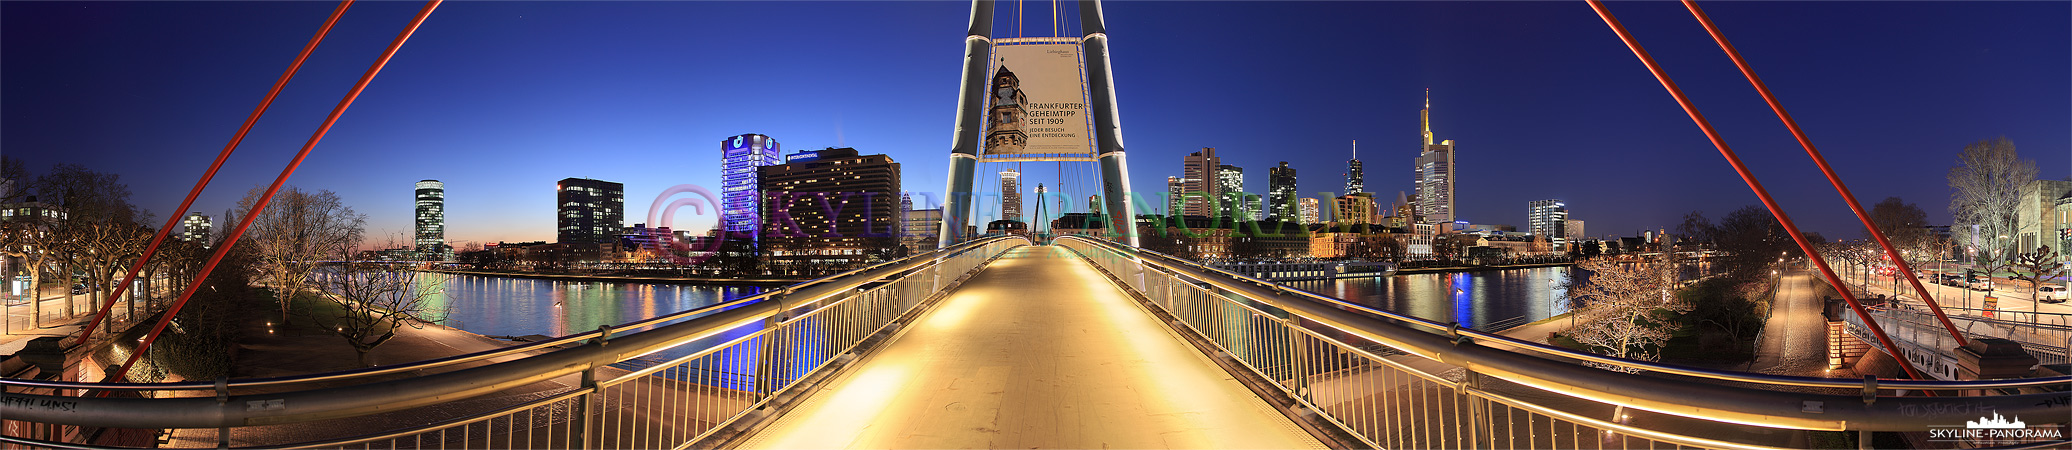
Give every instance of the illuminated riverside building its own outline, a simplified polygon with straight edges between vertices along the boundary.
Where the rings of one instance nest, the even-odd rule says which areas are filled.
[[[1416,212],[1425,223],[1444,223],[1455,221],[1455,198],[1456,166],[1454,142],[1450,140],[1435,142],[1429,119],[1430,100],[1428,90],[1425,108],[1420,113],[1422,140],[1421,152],[1415,161],[1415,175],[1413,183],[1417,205]]]
[[[426,260],[441,261],[450,260],[450,249],[446,244],[444,229],[444,189],[443,182],[436,180],[421,180],[415,184],[415,228],[414,244],[419,257]]]
[[[618,234],[623,228],[623,184],[614,182],[580,178],[568,178],[557,182],[557,242],[564,244],[591,244],[616,243]]]
[[[758,167],[781,164],[780,154],[781,144],[768,136],[757,134],[745,134],[721,140],[722,158],[721,191],[721,229],[734,238],[752,238],[760,229],[760,199]]]
[[[860,267],[876,258],[882,259],[898,244],[905,214],[900,208],[900,166],[887,155],[859,155],[854,148],[831,148],[822,150],[797,152],[786,156],[784,164],[758,167],[759,189],[763,194],[761,239],[768,256],[768,266],[781,274],[806,274]]]
[[[1568,213],[1564,202],[1557,199],[1530,201],[1528,207],[1528,219],[1531,235],[1539,237],[1545,237],[1552,245],[1552,249],[1558,251],[1567,251],[1568,233],[1567,228],[1569,224]]]

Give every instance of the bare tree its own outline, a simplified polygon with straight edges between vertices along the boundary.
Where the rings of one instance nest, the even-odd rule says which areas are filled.
[[[1926,228],[1927,222],[1927,214],[1915,204],[1906,202],[1898,197],[1889,197],[1872,207],[1868,213],[1872,223],[1884,234],[1888,241],[1897,249],[1919,248],[1929,236]]]
[[[368,262],[346,262],[328,269],[316,280],[325,300],[340,307],[340,311],[327,317],[311,317],[318,326],[330,327],[357,351],[358,363],[363,367],[372,367],[370,353],[379,346],[393,339],[402,327],[421,329],[426,325],[443,320],[449,311],[434,306],[449,276],[415,269],[398,263]]]
[[[1975,252],[1975,261],[1990,274],[2003,267],[2015,254],[2010,237],[2016,232],[2020,187],[2036,179],[2037,171],[2034,161],[2021,159],[2011,141],[2003,137],[1971,143],[1959,154],[1958,165],[1952,168],[1947,177],[1953,191],[1950,208],[1960,232],[1966,234],[1967,240],[1961,244]]]
[[[2038,290],[2043,283],[2065,274],[2066,266],[2058,260],[2057,252],[2045,245],[2032,252],[2025,252],[2017,255],[2012,266],[2012,278],[2028,282],[2031,288],[2033,311],[2040,311],[2042,295]],[[2038,314],[2031,314],[2033,325]]]
[[[259,278],[271,287],[281,309],[283,321],[287,320],[294,296],[310,287],[310,276],[320,262],[328,258],[343,259],[361,240],[365,218],[344,204],[337,195],[327,190],[310,193],[293,187],[281,190],[249,228],[246,237],[257,258],[254,268]],[[248,214],[264,190],[255,187],[240,203],[239,212]]]
[[[119,175],[96,172],[79,165],[58,164],[48,173],[38,178],[36,187],[45,203],[55,203],[66,216],[50,225],[51,240],[44,250],[54,253],[62,274],[82,273],[91,299],[97,304],[111,291],[117,271],[123,270],[141,252],[143,243],[135,235],[149,216],[129,203],[130,191],[119,179]],[[71,294],[67,290],[67,316],[78,313]],[[122,269],[108,269],[120,265]]]
[[[1581,343],[1609,351],[1609,355],[1629,359],[1656,360],[1660,358],[1659,350],[1672,336],[1673,327],[1669,322],[1675,315],[1692,309],[1674,295],[1678,273],[1674,253],[1666,251],[1654,257],[1622,262],[1607,258],[1593,259],[1580,264],[1591,272],[1585,282],[1570,291],[1570,297],[1586,301],[1588,306],[1575,313],[1578,322],[1570,331],[1571,337]]]

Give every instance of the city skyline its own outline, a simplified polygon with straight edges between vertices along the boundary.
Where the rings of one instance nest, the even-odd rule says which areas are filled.
[[[407,232],[414,212],[396,202],[406,181],[440,179],[457,189],[446,209],[448,243],[546,240],[553,227],[547,182],[570,177],[623,180],[636,208],[674,184],[722,185],[711,139],[761,132],[799,148],[850,147],[893,156],[909,166],[903,191],[934,192],[942,185],[953,111],[958,42],[967,5],[954,3],[604,4],[456,3],[442,8],[396,58],[289,183],[333,191],[369,218],[370,236]],[[1515,204],[1542,198],[1566,198],[1605,235],[1670,226],[1691,209],[1715,217],[1756,201],[1646,72],[1583,5],[1528,3],[1205,3],[1121,2],[1106,6],[1135,189],[1152,193],[1181,154],[1211,146],[1233,167],[1289,166],[1325,174],[1341,172],[1347,140],[1369,139],[1367,189],[1382,197],[1405,190],[1417,132],[1410,124],[1426,87],[1433,89],[1433,121],[1471,150],[1461,162],[1459,217],[1474,223],[1518,223]],[[1892,195],[1923,206],[1933,224],[1949,223],[1942,174],[1968,142],[2008,135],[2050,180],[2069,172],[2066,5],[2058,3],[1721,4],[1707,8],[1867,204]],[[38,174],[58,162],[122,175],[136,203],[162,220],[223,141],[332,5],[313,3],[169,4],[4,4],[4,148]],[[1619,4],[1613,6],[1803,225],[1833,238],[1857,237],[1861,231],[1784,131],[1690,17],[1674,4]],[[415,5],[370,3],[354,7],[193,210],[220,212],[252,185],[265,183]],[[702,15],[789,18],[801,33],[757,39],[752,24],[723,22],[695,30],[667,25]],[[1335,61],[1301,74],[1246,67],[1240,61]],[[1400,31],[1331,26],[1383,15],[1411,18]],[[1348,52],[1330,48],[1271,53],[1307,42],[1379,42]],[[1302,180],[1300,197],[1314,197],[1342,181],[1323,175]],[[1932,24],[1991,20],[2008,25],[1983,34]],[[1023,175],[1029,183],[1067,177],[1037,167]],[[853,73],[833,81],[816,76],[829,64]],[[677,228],[700,233],[714,223],[708,215]],[[910,25],[853,28],[861,19]],[[1070,199],[1091,193],[1055,185]]]

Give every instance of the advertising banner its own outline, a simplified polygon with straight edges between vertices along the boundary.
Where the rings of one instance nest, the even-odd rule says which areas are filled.
[[[989,80],[985,135],[981,155],[988,159],[1010,158],[1024,160],[1066,159],[1084,160],[1093,156],[1087,95],[1081,75],[1080,47],[1075,40],[1052,42],[1003,39],[994,46],[993,72]]]

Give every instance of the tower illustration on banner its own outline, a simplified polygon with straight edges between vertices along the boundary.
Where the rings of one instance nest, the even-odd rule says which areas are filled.
[[[1110,235],[1121,242],[1136,246],[1133,197],[1130,193],[1125,156],[1117,115],[1105,28],[1099,0],[1082,0],[1077,3],[1081,36],[992,38],[995,1],[973,0],[966,49],[941,227],[939,233],[943,249],[972,238],[967,231],[974,215],[974,177],[979,162],[1092,162],[1098,166],[1092,198],[1100,199],[1098,211]],[[1060,185],[1053,190],[1066,193],[1071,186]]]

